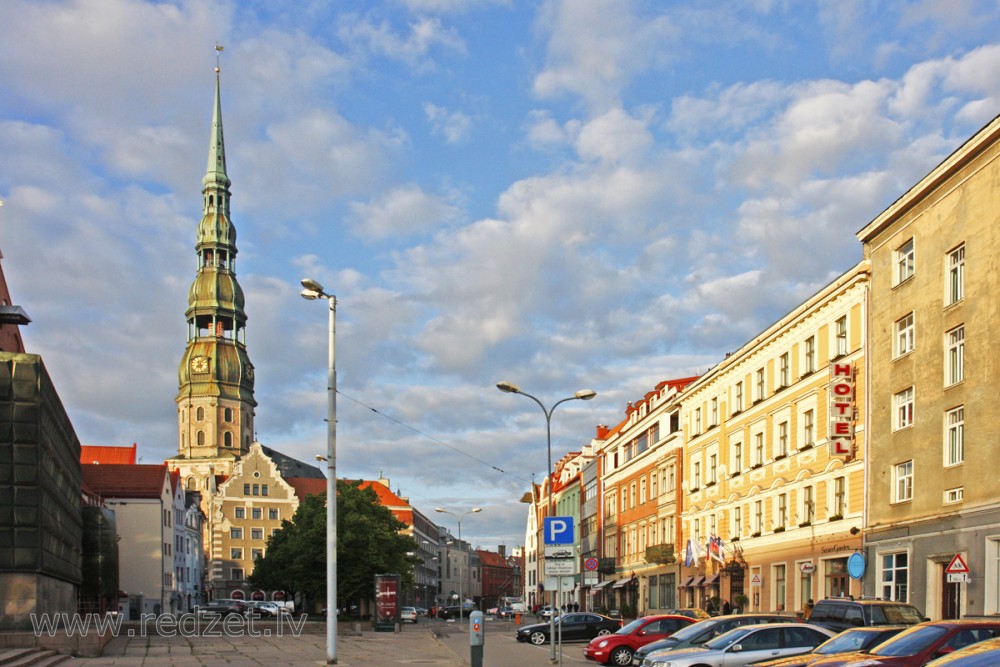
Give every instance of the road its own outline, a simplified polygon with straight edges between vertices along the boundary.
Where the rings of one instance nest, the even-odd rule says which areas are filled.
[[[483,667],[539,667],[549,664],[550,648],[548,644],[541,646],[517,642],[514,636],[517,625],[512,621],[486,620],[485,625],[483,660]],[[469,639],[469,622],[465,619],[460,626],[459,621],[449,622],[422,619],[417,625],[409,625],[403,630],[409,632],[415,629],[433,629],[439,636],[440,640],[465,661],[469,663],[471,654]],[[584,659],[583,652],[586,641],[564,642],[561,653],[557,644],[557,664],[578,666],[587,664],[597,667],[597,663]],[[535,622],[532,616],[527,622]]]

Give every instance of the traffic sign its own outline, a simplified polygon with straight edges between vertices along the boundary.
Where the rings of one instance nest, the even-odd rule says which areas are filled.
[[[956,553],[945,571],[948,574],[966,574],[970,573],[970,570],[964,559],[960,553]]]
[[[970,578],[969,574],[963,573],[948,573],[946,575],[948,583],[970,583]]]
[[[573,517],[547,517],[543,519],[544,545],[551,545],[573,544],[575,542],[574,535],[574,522]]]
[[[751,578],[751,586],[757,586],[757,587],[761,586],[762,580],[762,576],[758,573],[754,573]]]
[[[584,569],[588,571],[596,571],[598,567],[598,559],[594,558],[588,558],[584,560]]]
[[[571,576],[577,574],[577,560],[572,559],[546,559],[544,562],[544,573],[546,577],[561,576]]]

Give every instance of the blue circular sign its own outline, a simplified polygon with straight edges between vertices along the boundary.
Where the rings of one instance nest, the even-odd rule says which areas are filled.
[[[847,570],[850,577],[856,580],[859,580],[863,578],[866,568],[866,561],[864,555],[860,552],[854,552],[848,559],[847,566]]]

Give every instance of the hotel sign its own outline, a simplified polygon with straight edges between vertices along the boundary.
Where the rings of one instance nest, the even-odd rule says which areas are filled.
[[[835,363],[830,364],[830,395],[829,416],[830,456],[846,457],[851,455],[854,435],[855,381],[855,377],[853,365],[849,363]]]

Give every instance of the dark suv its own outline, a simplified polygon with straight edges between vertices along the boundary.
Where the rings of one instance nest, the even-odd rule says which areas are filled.
[[[853,627],[889,625],[914,625],[926,620],[919,610],[910,604],[876,599],[826,598],[817,602],[808,619],[808,623],[818,625],[838,632]]]

